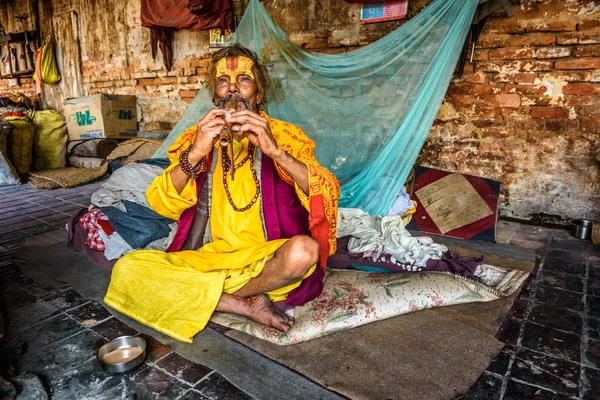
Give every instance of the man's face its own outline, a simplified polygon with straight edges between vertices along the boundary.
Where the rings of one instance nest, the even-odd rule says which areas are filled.
[[[223,101],[223,108],[228,108],[232,100],[237,100],[237,111],[246,108],[245,104],[239,99],[246,99],[253,111],[258,111],[257,105],[261,102],[262,98],[258,90],[252,69],[253,63],[251,59],[243,56],[237,57],[229,57],[220,59],[216,65],[215,94],[217,102]]]

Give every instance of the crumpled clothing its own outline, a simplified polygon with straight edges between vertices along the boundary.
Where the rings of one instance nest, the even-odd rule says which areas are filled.
[[[82,216],[79,220],[79,225],[88,231],[88,236],[85,243],[92,249],[100,251],[105,251],[106,245],[100,234],[103,230],[98,220],[108,220],[108,218],[104,215],[100,209],[94,207],[90,207],[89,212]]]
[[[432,238],[426,237],[415,238],[407,231],[400,216],[372,216],[359,209],[345,208],[340,208],[338,212],[337,229],[337,237],[352,236],[348,244],[348,250],[350,254],[360,254],[364,258],[378,259],[383,252],[389,254],[399,262],[413,264],[417,266],[425,267],[429,259],[441,259],[443,254],[448,250],[446,246],[434,243]]]
[[[122,201],[127,211],[123,212],[118,207],[103,207],[102,210],[109,219],[113,227],[130,246],[135,249],[143,249],[150,243],[158,239],[166,237],[171,233],[170,224],[174,222],[172,219],[166,218],[160,215],[148,206],[141,205],[135,202],[124,200]]]
[[[173,223],[169,224],[170,231],[168,236],[157,239],[149,243],[144,249],[147,250],[154,250],[165,251],[169,247],[175,236],[177,229],[177,223]]]
[[[409,210],[413,209],[415,206],[406,191],[406,189],[403,185],[401,192],[398,195],[392,206],[388,211],[387,215],[390,216],[403,215]]]
[[[105,244],[104,255],[109,261],[118,259],[125,254],[133,250],[133,248],[127,244],[121,236],[117,232],[113,230],[113,233],[109,234],[102,230],[100,230],[99,233],[100,237]]]
[[[117,208],[121,211],[127,212],[122,200],[127,200],[149,208],[150,207],[146,198],[146,191],[152,182],[157,176],[161,175],[164,169],[158,166],[144,163],[130,163],[114,172],[107,181],[103,184],[99,190],[94,193],[91,198],[91,203],[97,207],[106,207],[113,206]]]

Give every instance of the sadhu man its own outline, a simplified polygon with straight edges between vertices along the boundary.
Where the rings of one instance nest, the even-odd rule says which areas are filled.
[[[217,108],[212,109],[194,126],[184,131],[167,151],[171,164],[150,186],[146,194],[150,205],[159,214],[178,221],[177,235],[167,252],[142,250],[127,254],[115,264],[105,302],[110,306],[158,330],[183,341],[190,341],[194,335],[204,328],[214,311],[237,314],[284,331],[289,329],[295,321],[272,304],[299,305],[314,298],[321,292],[327,257],[335,252],[335,227],[340,185],[333,174],[317,162],[313,154],[315,145],[299,127],[270,117],[263,111],[270,82],[266,68],[253,52],[239,45],[232,45],[214,53],[205,83]],[[229,145],[222,147],[219,140],[225,126],[234,135]]]

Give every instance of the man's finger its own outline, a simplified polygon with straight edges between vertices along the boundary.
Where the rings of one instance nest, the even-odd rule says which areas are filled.
[[[223,109],[216,108],[212,108],[198,123],[198,125],[203,125],[210,121],[215,119],[219,116],[225,115],[228,111]]]
[[[224,125],[225,123],[226,122],[222,119],[216,118],[210,121],[205,125],[208,127],[214,127],[220,125]]]
[[[243,124],[245,123],[249,123],[260,126],[265,127],[266,127],[266,122],[262,118],[251,115],[232,114],[228,119],[228,122]]]

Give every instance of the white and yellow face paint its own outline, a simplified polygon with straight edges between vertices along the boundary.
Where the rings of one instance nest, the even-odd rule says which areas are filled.
[[[225,76],[229,78],[229,82],[236,81],[237,83],[239,75],[245,75],[251,77],[253,81],[255,78],[252,69],[254,63],[250,58],[243,56],[236,57],[231,57],[221,58],[216,64],[216,71],[217,85],[220,78]]]

